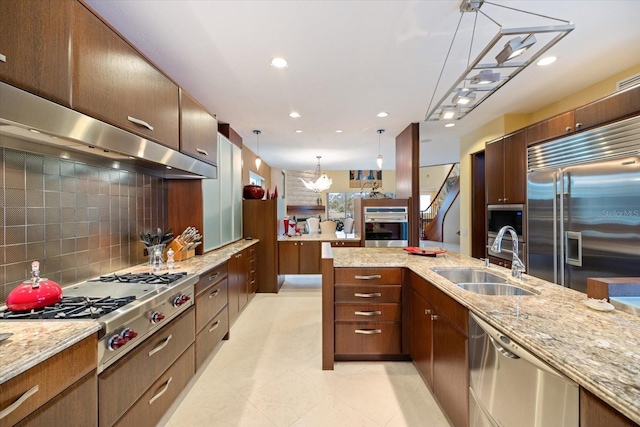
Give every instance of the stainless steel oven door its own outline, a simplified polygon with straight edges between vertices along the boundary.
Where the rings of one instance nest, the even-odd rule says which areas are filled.
[[[408,207],[365,207],[364,214],[365,247],[406,247],[408,244]]]

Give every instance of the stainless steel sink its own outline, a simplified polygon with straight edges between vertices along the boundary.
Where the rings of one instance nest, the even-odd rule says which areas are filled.
[[[517,286],[505,283],[459,283],[458,286],[463,289],[472,292],[484,295],[536,295],[535,293]]]
[[[457,284],[464,283],[506,283],[506,279],[494,274],[481,269],[467,268],[438,268],[433,270],[434,272]]]

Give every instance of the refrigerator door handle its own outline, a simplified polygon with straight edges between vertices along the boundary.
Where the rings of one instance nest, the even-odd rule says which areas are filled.
[[[556,214],[556,219],[554,223],[554,276],[557,275],[555,282],[562,286],[565,286],[564,257],[565,259],[564,246],[560,240],[561,236],[564,236],[564,190],[564,174],[560,169],[556,175],[556,179],[555,183],[558,205],[553,207]],[[559,224],[559,230],[556,229],[556,224]],[[560,252],[559,257],[557,253],[558,247]]]
[[[577,232],[567,231],[565,235],[565,245],[566,263],[570,265],[578,266],[582,267],[582,239],[581,232]]]

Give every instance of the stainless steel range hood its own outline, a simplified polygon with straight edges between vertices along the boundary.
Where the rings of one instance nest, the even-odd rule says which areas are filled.
[[[109,160],[112,167],[131,170],[140,170],[153,175],[171,179],[200,178],[217,178],[217,170],[215,166],[186,155],[157,143],[108,124],[4,83],[0,81],[0,146],[47,155],[51,155],[83,161]]]

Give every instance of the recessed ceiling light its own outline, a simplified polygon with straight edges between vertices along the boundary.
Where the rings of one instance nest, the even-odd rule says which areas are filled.
[[[302,133],[303,131],[299,129],[294,131],[297,133]]]
[[[443,126],[447,127],[454,127],[455,125],[455,123],[448,123]]]
[[[339,129],[334,132],[338,133],[340,133],[344,132],[340,129]]]
[[[271,62],[270,62],[273,67],[283,69],[281,68],[286,68],[288,65],[288,63],[286,59],[280,57],[276,57],[271,60]]]
[[[388,112],[384,112],[384,111],[379,113],[378,112],[377,117],[384,118],[382,117],[386,117],[390,114]]]
[[[302,116],[299,113],[295,112],[291,112],[289,115],[290,117],[295,118],[299,118]]]
[[[545,66],[551,64],[557,60],[557,57],[553,56],[551,56],[543,58],[536,63],[539,66]]]

